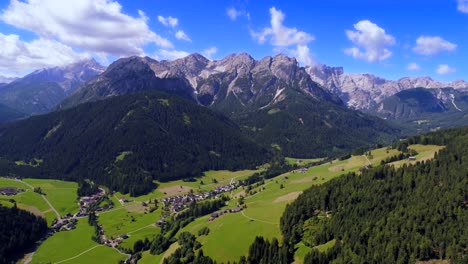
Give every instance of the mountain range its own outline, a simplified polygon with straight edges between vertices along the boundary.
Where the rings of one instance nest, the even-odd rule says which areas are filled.
[[[0,103],[28,115],[40,114],[48,112],[57,104],[70,95],[80,86],[87,81],[103,72],[105,68],[99,64],[93,59],[78,62],[65,66],[48,68],[35,71],[21,78],[16,79],[4,85],[0,89]]]
[[[312,67],[307,67],[306,70],[313,80],[329,91],[339,96],[345,102],[348,107],[364,111],[372,111],[378,108],[379,103],[385,99],[401,91],[416,88],[424,88],[433,89],[450,87],[460,91],[468,91],[468,83],[463,80],[457,80],[452,82],[446,83],[434,80],[429,77],[404,77],[398,80],[389,80],[370,74],[345,74],[343,67],[332,67],[324,65],[317,65]]]
[[[285,155],[307,157],[319,157],[339,154],[359,146],[382,140],[390,140],[398,131],[388,126],[381,120],[346,108],[340,99],[315,83],[295,59],[282,54],[257,60],[245,53],[238,53],[217,61],[211,61],[196,53],[184,58],[172,61],[157,61],[147,57],[133,57],[120,59],[110,65],[105,72],[87,83],[60,104],[57,109],[66,109],[85,102],[101,100],[113,96],[130,94],[145,91],[161,91],[177,94],[225,115],[230,118],[240,126],[243,132],[266,147],[274,146],[282,151]],[[350,125],[356,129],[350,130]]]

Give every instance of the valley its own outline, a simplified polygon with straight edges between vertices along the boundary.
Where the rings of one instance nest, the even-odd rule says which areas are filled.
[[[305,169],[300,169],[309,162],[321,162],[317,160],[295,159],[287,158],[290,163],[301,164],[296,169],[254,184],[242,186],[228,193],[230,198],[225,208],[234,208],[241,202],[244,208],[241,212],[222,215],[212,221],[208,221],[209,215],[199,217],[181,229],[178,233],[186,231],[196,234],[204,228],[209,228],[209,234],[199,237],[203,252],[207,255],[220,262],[234,261],[247,254],[249,246],[257,235],[268,239],[281,238],[279,223],[285,207],[310,186],[323,184],[343,174],[350,172],[358,172],[360,168],[370,165],[379,166],[382,160],[398,154],[398,150],[386,147],[373,150],[369,156],[353,156],[344,160],[333,160]],[[207,191],[232,182],[246,179],[260,169],[248,171],[210,171],[190,182],[176,181],[160,183],[157,189],[146,195],[134,197],[115,192],[110,197],[114,207],[105,211],[97,212],[98,222],[102,227],[105,237],[114,239],[126,234],[127,238],[122,240],[117,250],[95,242],[91,239],[95,230],[87,223],[87,217],[79,219],[75,229],[56,233],[42,243],[32,257],[30,263],[52,262],[57,263],[84,263],[90,261],[100,261],[106,263],[113,263],[127,258],[127,250],[131,251],[138,240],[150,239],[162,231],[156,224],[163,212],[162,198],[194,192]],[[48,180],[24,179],[24,183],[13,179],[1,178],[0,187],[39,187],[62,216],[70,212],[74,214],[78,208],[76,193],[77,183]],[[50,209],[37,193],[28,190],[11,197],[17,201],[19,207],[41,215],[46,212],[46,216],[50,213]],[[431,158],[443,147],[432,145],[415,145],[408,147],[417,151],[416,160],[420,161]],[[155,256],[144,252],[139,263],[158,263],[164,256],[169,256],[174,244],[164,253]],[[303,253],[309,252],[306,246],[298,244],[295,258],[297,263],[302,263]],[[2,197],[2,204],[11,206],[5,197]],[[413,161],[396,161],[396,166]],[[150,201],[157,201],[155,210],[149,210],[154,206]],[[220,243],[224,244],[221,251],[219,247]],[[76,241],[83,241],[75,247]],[[26,198],[28,194],[36,198]],[[123,198],[127,202],[121,202]]]

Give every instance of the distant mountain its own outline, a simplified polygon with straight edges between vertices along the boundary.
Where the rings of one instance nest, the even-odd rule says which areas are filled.
[[[300,67],[296,60],[281,54],[271,57],[266,57],[258,61],[245,53],[229,55],[222,60],[211,61],[198,54],[193,54],[181,59],[160,62],[149,58],[133,57],[119,60],[110,65],[105,72],[83,86],[73,95],[60,104],[61,108],[71,107],[84,102],[98,100],[112,96],[154,90],[176,93],[224,114],[228,116],[240,126],[248,134],[266,147],[277,146],[288,156],[314,157],[341,153],[361,145],[391,138],[398,132],[374,118],[347,110],[339,98],[317,85],[310,77],[304,67]],[[358,132],[350,132],[351,128],[355,128],[359,124]],[[349,136],[339,137],[339,135],[346,132]],[[344,121],[345,116],[349,119]]]
[[[58,109],[63,109],[72,107],[85,102],[90,102],[105,99],[114,96],[130,94],[147,91],[162,91],[177,94],[187,98],[194,98],[193,91],[188,82],[180,78],[158,78],[150,67],[158,62],[148,57],[140,57],[134,56],[132,57],[119,59],[113,63],[100,75],[96,77],[78,90],[72,95],[58,105]]]
[[[91,179],[112,189],[135,195],[144,193],[154,189],[153,179],[163,181],[181,179],[189,179],[211,169],[227,169],[232,170],[252,168],[268,161],[271,156],[269,152],[242,134],[238,126],[227,118],[195,103],[177,96],[158,93],[141,93],[133,95],[118,96],[97,102],[82,104],[74,108],[33,117],[0,128],[0,157],[11,161],[20,160],[30,161],[35,158],[43,160],[35,173],[35,177],[50,177],[78,181],[85,179]],[[6,171],[0,171],[1,175],[6,175]]]
[[[427,131],[442,128],[464,126],[468,124],[468,92],[463,91],[451,88],[435,88],[431,89],[419,88],[415,88],[401,91],[385,99],[381,102],[371,111],[381,117],[391,120],[395,120],[400,123],[410,127],[414,128],[418,131]]]
[[[414,88],[443,88],[450,87],[462,91],[468,91],[468,82],[461,80],[454,81],[449,83],[445,83],[434,80],[429,77],[405,77],[396,81],[384,79],[371,74],[345,74],[342,67],[331,67],[324,65],[319,65],[311,67],[307,67],[306,70],[314,81],[318,83],[326,89],[337,95],[351,108],[361,110],[368,110],[373,109],[381,102],[385,99],[401,91]]]
[[[29,114],[38,114],[47,112],[66,97],[71,94],[81,85],[92,78],[103,72],[104,68],[92,59],[75,63],[61,67],[56,67],[38,70],[21,78],[17,79],[6,85],[0,88],[0,103],[4,104],[19,111]]]
[[[1,76],[0,74],[0,88],[2,84],[3,85],[4,85],[9,83],[17,79],[17,77],[9,77]]]
[[[13,121],[21,118],[25,118],[26,116],[27,115],[16,110],[2,104],[0,104],[0,123],[5,123]]]

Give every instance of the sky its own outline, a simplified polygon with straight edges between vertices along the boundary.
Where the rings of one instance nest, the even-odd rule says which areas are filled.
[[[246,52],[256,59],[281,53],[295,57],[302,66],[322,64],[344,67],[345,73],[369,73],[388,79],[394,80],[406,76],[428,76],[440,81],[468,80],[468,0],[317,0],[299,1],[237,0],[184,0],[10,0],[0,0],[0,76],[20,76],[40,68],[64,65],[87,58],[94,58],[105,66],[119,58],[135,55],[151,57],[160,60],[181,58],[191,53],[199,53],[212,60],[217,60],[233,53]]]

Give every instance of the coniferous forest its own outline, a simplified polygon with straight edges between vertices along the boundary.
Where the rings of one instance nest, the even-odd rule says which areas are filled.
[[[468,150],[468,127],[417,136],[398,143],[403,145],[411,143],[447,145],[436,156],[434,160],[426,161],[396,169],[389,166],[382,166],[365,171],[360,175],[351,173],[320,186],[314,186],[303,193],[299,198],[286,208],[281,220],[281,227],[286,245],[292,246],[301,241],[310,246],[320,245],[332,240],[336,241],[334,247],[327,252],[311,251],[305,258],[305,263],[414,263],[418,260],[443,259],[450,259],[457,263],[466,263],[468,259],[467,253],[468,241]],[[309,223],[320,225],[319,229],[309,230]]]
[[[24,250],[34,245],[34,243],[42,237],[47,230],[46,220],[29,212],[21,210],[15,207],[10,208],[4,207],[0,205],[0,263],[14,263],[13,259],[24,252]]]

